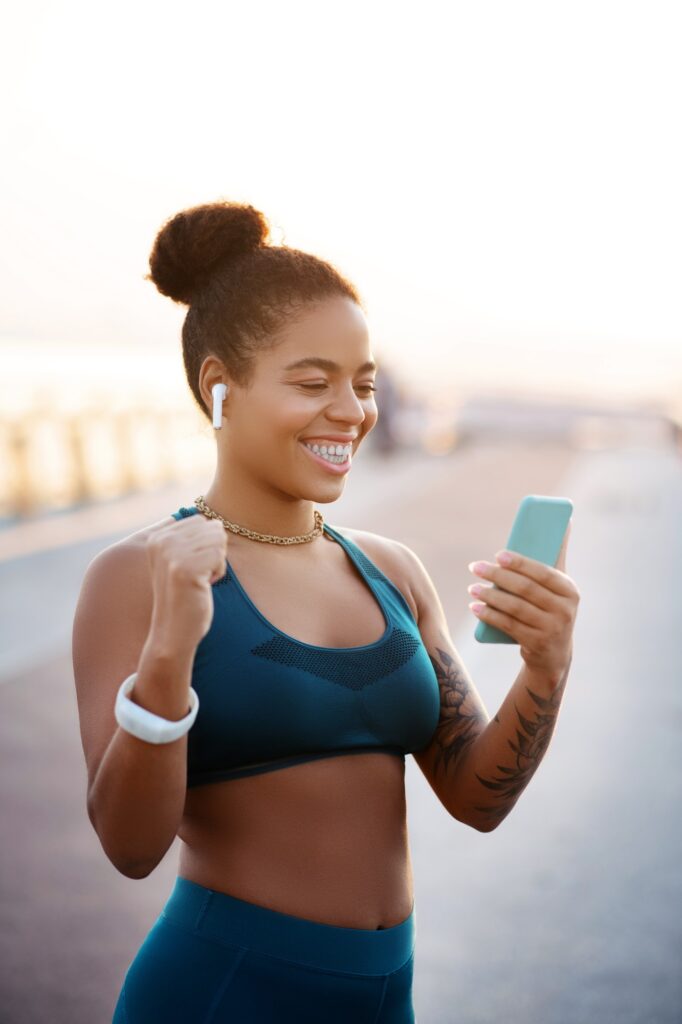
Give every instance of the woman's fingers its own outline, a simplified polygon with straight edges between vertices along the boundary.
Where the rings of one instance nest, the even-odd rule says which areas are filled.
[[[501,612],[532,628],[542,629],[547,619],[547,613],[526,599],[504,591],[492,585],[478,584],[473,584],[469,589],[476,601],[482,601],[488,606]],[[476,594],[471,587],[480,586],[480,593]]]

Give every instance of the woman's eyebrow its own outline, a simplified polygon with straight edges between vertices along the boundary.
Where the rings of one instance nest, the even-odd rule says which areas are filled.
[[[306,357],[289,364],[283,368],[287,371],[306,367],[315,367],[333,372],[341,370],[343,368],[334,361],[318,357]],[[376,370],[377,364],[373,361],[367,361],[358,368],[357,372],[362,372]]]

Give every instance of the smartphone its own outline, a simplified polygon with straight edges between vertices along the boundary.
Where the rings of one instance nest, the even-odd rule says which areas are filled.
[[[569,498],[538,495],[527,495],[521,500],[505,548],[554,567],[558,558],[573,509],[573,503]],[[517,640],[483,620],[479,620],[474,633],[475,639],[482,643],[499,643],[518,644]]]

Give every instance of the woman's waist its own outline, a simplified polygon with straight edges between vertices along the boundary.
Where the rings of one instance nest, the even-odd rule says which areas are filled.
[[[232,835],[228,838],[201,841],[197,836],[181,837],[178,874],[205,887],[284,913],[342,927],[369,928],[390,927],[404,920],[410,913],[414,899],[411,857],[406,834],[383,834],[375,829],[361,834],[348,827],[342,836],[307,834],[305,829],[294,827],[284,843],[277,834],[264,832],[259,838]]]

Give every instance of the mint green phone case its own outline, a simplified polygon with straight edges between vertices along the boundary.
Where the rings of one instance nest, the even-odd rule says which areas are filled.
[[[559,555],[565,534],[573,509],[573,503],[569,498],[538,495],[526,495],[521,501],[514,520],[506,547],[507,550],[514,551],[554,567]],[[512,637],[486,622],[479,620],[474,633],[475,639],[483,643],[496,643],[519,644]]]

